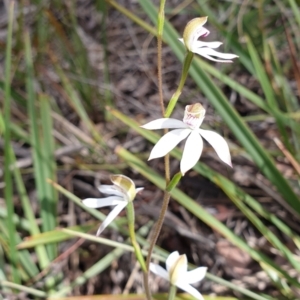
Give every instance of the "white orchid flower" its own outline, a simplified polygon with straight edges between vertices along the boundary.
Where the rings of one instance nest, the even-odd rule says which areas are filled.
[[[97,208],[109,206],[116,206],[108,215],[99,228],[96,235],[99,236],[102,232],[117,216],[127,205],[129,202],[133,201],[136,195],[140,191],[144,188],[135,188],[135,184],[131,179],[123,175],[113,175],[110,177],[113,185],[102,185],[99,187],[99,191],[104,194],[113,195],[108,197],[102,198],[88,198],[83,200],[83,204],[91,208]]]
[[[203,121],[205,114],[205,110],[200,103],[186,106],[183,122],[172,118],[163,118],[152,121],[140,127],[151,130],[171,128],[178,128],[171,131],[164,135],[155,145],[150,154],[149,160],[165,156],[169,152],[176,147],[178,143],[187,138],[180,165],[182,176],[195,165],[201,156],[203,148],[203,142],[202,137],[209,142],[214,149],[221,160],[232,167],[230,153],[228,145],[224,138],[212,131],[204,130],[199,128]]]
[[[166,261],[166,270],[159,265],[150,262],[150,271],[163,278],[170,282],[173,285],[185,291],[190,294],[197,299],[204,300],[202,296],[195,288],[189,285],[201,281],[205,277],[207,269],[206,267],[200,267],[195,269],[191,271],[187,271],[187,260],[186,255],[179,255],[178,251],[176,251],[171,253],[168,257]]]
[[[207,21],[207,17],[202,17],[200,18],[196,18],[191,20],[186,26],[184,30],[183,37],[182,39],[179,39],[186,47],[188,51],[195,53],[208,59],[213,61],[222,62],[233,62],[230,60],[239,56],[227,53],[221,53],[214,50],[213,49],[217,48],[223,43],[219,42],[207,42],[199,41],[198,38],[208,36],[210,32],[203,26]],[[223,58],[221,59],[217,59],[213,57]]]

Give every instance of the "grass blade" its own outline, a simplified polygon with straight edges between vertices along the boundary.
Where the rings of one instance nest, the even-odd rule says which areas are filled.
[[[4,177],[5,183],[4,194],[6,203],[7,211],[7,225],[9,241],[9,249],[10,247],[9,255],[12,274],[12,277],[15,283],[20,283],[21,281],[20,275],[17,269],[18,262],[18,258],[16,248],[16,242],[15,235],[16,231],[15,224],[13,220],[14,212],[13,196],[12,177],[10,167],[12,159],[11,147],[10,146],[11,141],[10,128],[9,126],[10,122],[11,92],[11,63],[12,41],[12,35],[14,12],[14,2],[10,2],[9,8],[8,29],[6,49],[5,64],[5,84],[4,117],[4,123],[5,127],[4,136]]]
[[[27,287],[23,285],[17,284],[14,282],[5,281],[0,280],[0,286],[1,288],[10,287],[10,288],[25,292],[37,297],[44,298],[48,295],[45,292],[37,290],[33,288]]]
[[[268,106],[273,108],[274,110],[278,109],[278,105],[275,98],[274,92],[268,77],[265,71],[265,69],[253,44],[250,38],[248,36],[247,40],[247,44],[250,55],[255,68],[256,73],[256,77],[259,81],[264,92],[265,96],[267,100]],[[276,118],[276,122],[279,130],[284,141],[289,150],[291,150],[291,146],[289,140],[288,135],[281,120],[281,118]]]
[[[22,179],[19,169],[15,168],[14,171],[14,175],[16,183],[16,185],[25,215],[28,221],[29,221],[29,225],[27,230],[29,231],[31,235],[40,233],[40,231],[36,221],[28,195],[27,195],[23,180]],[[41,246],[37,246],[35,250],[38,258],[39,264],[41,268],[42,269],[46,268],[49,264],[50,263],[45,247]],[[14,157],[14,161],[15,163],[15,159]]]
[[[48,231],[54,229],[55,225],[53,222],[53,209],[51,208],[49,196],[47,192],[48,190],[45,174],[44,165],[45,161],[42,144],[40,137],[40,131],[39,133],[40,125],[38,119],[36,105],[36,96],[34,92],[33,81],[34,80],[33,69],[32,56],[30,42],[29,32],[25,30],[25,54],[27,73],[27,80],[26,84],[28,99],[28,113],[30,121],[31,139],[32,152],[34,171],[36,186],[37,190],[38,198],[40,202],[41,208],[42,225],[43,231]],[[54,245],[49,245],[47,249],[50,260],[55,258],[56,251]]]
[[[41,161],[42,167],[44,171],[45,189],[46,198],[48,199],[49,210],[49,222],[50,228],[55,228],[57,223],[56,221],[57,213],[57,208],[58,196],[56,191],[51,185],[46,182],[48,179],[56,181],[56,166],[54,154],[55,150],[55,143],[52,132],[53,126],[52,122],[50,101],[49,97],[43,94],[39,96],[40,109],[41,123],[41,129],[42,136],[41,141],[44,146],[43,149],[43,160]],[[57,254],[55,252],[55,257]]]

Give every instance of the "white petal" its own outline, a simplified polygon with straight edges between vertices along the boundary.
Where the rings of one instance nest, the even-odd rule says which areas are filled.
[[[143,190],[145,188],[143,187],[139,187],[141,188],[136,188],[136,194]]]
[[[98,189],[101,193],[106,194],[115,195],[123,197],[123,193],[116,189],[117,188],[113,185],[100,185],[98,188]]]
[[[200,135],[197,130],[194,130],[187,139],[183,152],[182,159],[181,158],[180,168],[182,175],[183,175],[195,165],[198,161],[201,155],[203,148],[203,141]]]
[[[192,129],[177,129],[169,132],[162,137],[156,144],[152,150],[150,154],[149,160],[156,158],[165,156],[170,151],[177,146],[178,143],[184,139],[190,134],[191,130]]]
[[[101,198],[89,198],[85,199],[82,201],[85,206],[92,208],[97,208],[109,206],[113,205],[117,205],[125,201],[124,200],[124,199],[117,196],[109,196],[111,197]]]
[[[205,54],[214,56],[226,59],[232,59],[238,57],[237,55],[229,53],[224,53],[218,52],[210,48],[203,48],[202,47],[201,52],[204,52]]]
[[[117,205],[108,215],[99,228],[96,234],[98,237],[102,232],[117,216],[128,203],[128,202],[123,201]]]
[[[176,284],[176,286],[190,294],[197,299],[201,300],[205,300],[204,299],[200,293],[193,287],[187,283],[182,281]]]
[[[231,157],[228,145],[225,139],[221,136],[215,132],[207,130],[198,129],[199,132],[203,138],[209,142],[214,149],[221,160],[227,164],[232,167],[231,158]]]
[[[229,59],[232,59],[238,57],[237,55],[228,53],[221,53],[214,50],[210,48],[199,48],[194,51],[194,53],[198,54],[210,60],[219,62],[223,62],[227,63],[228,62],[233,62]],[[221,60],[213,58],[212,56],[219,57],[224,59],[226,60]]]
[[[220,42],[207,42],[199,41],[195,41],[193,47],[193,49],[197,50],[195,49],[203,47],[213,48],[217,48],[221,45],[223,44]]]
[[[168,257],[166,261],[166,268],[168,272],[169,272],[172,267],[176,262],[179,257],[180,256],[178,251],[175,251],[171,253]]]
[[[199,52],[201,51],[194,51],[194,53],[198,54],[209,60],[217,62],[228,63],[232,63],[232,60],[224,60],[216,59],[208,55],[206,55]]]
[[[198,282],[202,280],[205,276],[207,271],[207,267],[200,267],[185,273],[184,278],[185,276],[185,281],[190,284]]]
[[[187,128],[187,125],[185,124],[181,121],[176,119],[170,118],[161,118],[156,120],[155,120],[148,123],[142,126],[141,127],[145,129],[152,130],[162,129],[171,128]]]
[[[150,271],[159,276],[167,280],[168,282],[169,280],[169,275],[167,271],[163,268],[160,266],[153,263],[150,263],[150,268],[149,266]]]
[[[184,42],[183,38],[179,38],[178,40],[184,44]]]

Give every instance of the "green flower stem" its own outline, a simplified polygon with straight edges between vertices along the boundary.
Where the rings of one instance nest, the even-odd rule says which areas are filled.
[[[161,0],[160,3],[158,15],[157,26],[157,73],[158,81],[159,99],[162,113],[164,116],[165,110],[163,98],[162,76],[162,44],[163,32],[165,16],[164,11],[165,4],[166,0]]]
[[[168,300],[174,300],[176,295],[177,287],[174,285],[170,285],[170,288],[168,296]]]
[[[193,57],[194,53],[189,51],[186,54],[183,66],[183,68],[179,85],[177,89],[171,98],[165,113],[164,116],[166,118],[170,117],[182,92],[188,73]]]
[[[182,177],[182,174],[179,172],[175,174],[172,179],[168,184],[166,190],[167,192],[171,192],[177,185]]]
[[[170,156],[171,155],[167,154],[166,155],[164,158],[165,170],[165,174],[166,186],[168,186],[170,182]],[[165,129],[164,132],[165,135],[168,131],[168,129]]]
[[[139,262],[143,272],[147,272],[145,261],[143,256],[139,245],[136,239],[135,230],[135,218],[133,202],[129,202],[127,206],[126,205],[127,210],[127,214],[129,230],[129,233],[132,245],[133,246],[136,257]]]

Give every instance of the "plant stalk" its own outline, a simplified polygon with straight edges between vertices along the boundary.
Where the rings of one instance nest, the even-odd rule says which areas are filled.
[[[160,3],[157,22],[157,74],[158,80],[159,100],[163,117],[165,113],[165,109],[163,97],[162,72],[162,44],[163,32],[165,16],[164,9],[166,0],[161,0]],[[155,229],[154,236],[150,243],[150,246],[146,261],[146,272],[144,272],[144,286],[147,300],[152,300],[149,284],[149,269],[152,253],[155,245],[159,236],[164,219],[168,206],[170,195],[169,193],[165,191],[164,196],[161,212]],[[165,171],[166,187],[170,180],[169,155],[166,155],[164,159],[165,167]],[[163,131],[167,134],[167,129]]]
[[[170,288],[168,296],[168,300],[174,300],[176,295],[177,287],[175,285],[171,285]]]
[[[188,51],[185,56],[184,65],[183,63],[183,68],[180,81],[177,89],[170,100],[165,113],[164,116],[166,118],[170,117],[182,92],[188,73],[193,57],[194,54],[192,52]]]
[[[126,208],[127,208],[127,216],[128,220],[129,234],[131,241],[136,257],[139,262],[142,269],[144,273],[147,272],[145,261],[143,256],[139,245],[136,239],[135,230],[135,218],[133,202],[129,202]]]

